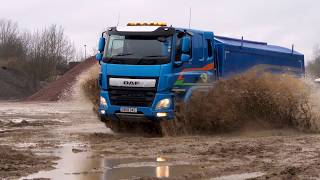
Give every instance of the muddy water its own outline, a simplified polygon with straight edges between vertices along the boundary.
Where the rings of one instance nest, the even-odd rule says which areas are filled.
[[[0,178],[20,178],[25,179],[40,178],[63,179],[131,179],[140,177],[186,179],[236,179],[278,177],[285,179],[313,179],[320,178],[319,171],[320,138],[319,134],[309,134],[299,133],[294,130],[274,130],[265,133],[249,132],[234,134],[207,136],[157,137],[147,137],[135,134],[115,134],[105,127],[92,112],[91,105],[79,99],[79,101],[48,103],[18,103],[0,102],[0,152],[2,144],[17,150],[16,155],[9,158],[0,164]],[[45,156],[61,158],[51,158],[45,161],[39,157]],[[31,150],[34,154],[32,160],[28,159],[32,154],[23,152]],[[46,164],[51,166],[52,162],[57,163],[48,168]],[[21,157],[27,158],[27,160],[21,159]]]
[[[46,103],[0,103],[0,121],[6,124],[12,124],[19,127],[9,127],[2,129],[8,131],[20,131],[24,133],[8,137],[6,144],[19,148],[26,149],[31,148],[39,155],[44,154],[59,157],[53,170],[43,170],[38,172],[21,178],[22,179],[47,178],[54,179],[129,179],[136,177],[149,177],[164,178],[180,176],[189,172],[196,171],[200,167],[197,165],[190,165],[189,162],[171,160],[163,157],[159,157],[155,155],[145,157],[143,156],[133,157],[127,155],[123,157],[119,156],[104,156],[101,152],[91,149],[92,143],[84,142],[77,138],[78,135],[84,135],[89,136],[94,134],[113,135],[115,134],[104,126],[92,112],[91,107],[83,102],[72,101],[68,102]],[[29,131],[37,132],[34,136],[30,135]],[[42,144],[47,144],[44,148]],[[2,140],[0,144],[5,143]],[[125,146],[118,148],[125,148]]]
[[[38,173],[26,177],[26,179],[40,178],[61,179],[67,179],[71,180],[86,179],[96,180],[105,179],[131,179],[135,177],[148,177],[165,178],[178,176],[200,168],[196,166],[190,166],[186,163],[174,164],[170,162],[163,158],[157,158],[153,159],[149,158],[141,159],[137,158],[133,158],[113,159],[101,157],[92,157],[93,152],[85,152],[73,153],[73,144],[64,144],[63,147],[56,152],[56,155],[63,159],[59,160],[55,170],[49,171],[42,171]]]
[[[249,173],[235,174],[226,176],[222,176],[210,179],[213,180],[232,180],[247,179],[251,179],[260,177],[264,175],[265,175],[265,173],[257,172],[252,172],[254,173]]]

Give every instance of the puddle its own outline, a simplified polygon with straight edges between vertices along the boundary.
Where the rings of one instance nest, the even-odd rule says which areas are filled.
[[[150,177],[163,178],[179,176],[198,170],[199,166],[190,165],[185,162],[170,161],[163,157],[150,158],[146,159],[131,158],[119,159],[106,159],[102,157],[92,156],[93,154],[89,152],[75,152],[72,144],[63,146],[63,147],[54,154],[63,158],[56,163],[58,163],[55,170],[49,171],[42,171],[21,179],[33,179],[42,178],[75,180],[88,179],[93,180],[108,179],[129,179],[141,177]],[[80,146],[75,146],[77,150]]]
[[[266,174],[265,173],[259,172],[255,172],[251,173],[247,173],[237,174],[225,176],[223,176],[211,179],[212,180],[244,180],[248,179],[257,178],[262,176]]]

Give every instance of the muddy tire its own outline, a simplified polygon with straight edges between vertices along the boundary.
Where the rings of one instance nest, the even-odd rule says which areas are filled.
[[[109,121],[105,121],[105,123],[106,127],[111,129],[113,132],[117,133],[121,132],[121,125],[119,121],[107,120]]]
[[[156,123],[148,122],[133,122],[119,121],[115,121],[109,120],[111,121],[106,122],[106,127],[110,128],[113,132],[118,133],[129,133],[138,134],[153,135],[157,135],[161,134],[161,130],[159,124],[160,123],[154,122]]]
[[[99,115],[100,119],[101,122],[105,122],[104,123],[108,121],[108,120],[105,116],[101,115]]]
[[[113,132],[118,133],[133,133],[137,132],[143,127],[140,123],[132,122],[121,121],[117,120],[118,121],[112,120],[110,120],[104,124],[106,124],[106,127],[110,128]]]
[[[161,134],[163,136],[176,136],[181,135],[185,133],[184,120],[183,108],[184,108],[183,104],[178,104],[175,106],[175,110],[174,119],[172,120],[164,120],[160,122]]]

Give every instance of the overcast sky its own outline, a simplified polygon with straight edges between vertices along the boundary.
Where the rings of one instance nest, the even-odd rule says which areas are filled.
[[[17,21],[20,27],[31,31],[45,27],[51,24],[62,25],[69,38],[73,41],[78,49],[83,49],[83,45],[87,44],[89,53],[92,53],[92,49],[97,46],[97,41],[101,33],[106,27],[116,25],[119,12],[120,14],[120,25],[125,25],[130,21],[164,21],[171,25],[181,27],[188,27],[189,8],[192,7],[192,18],[191,27],[197,29],[214,31],[215,34],[240,38],[244,36],[245,39],[262,41],[291,48],[291,44],[295,44],[295,48],[306,55],[307,60],[311,59],[315,45],[320,44],[320,0],[0,0],[1,4],[0,9],[0,17]]]

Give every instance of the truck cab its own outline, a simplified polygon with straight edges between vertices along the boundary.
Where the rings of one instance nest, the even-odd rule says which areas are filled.
[[[99,43],[99,52],[96,57],[101,65],[101,71],[99,79],[100,90],[101,88],[99,113],[102,120],[136,120],[157,121],[165,119],[170,120],[174,118],[174,106],[178,103],[183,100],[188,89],[197,83],[201,82],[206,83],[215,78],[214,57],[214,36],[212,32],[199,31],[179,28],[169,27],[164,23],[130,23],[125,27],[112,27],[102,34]]]

